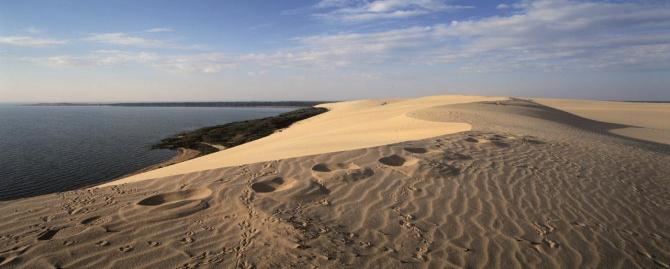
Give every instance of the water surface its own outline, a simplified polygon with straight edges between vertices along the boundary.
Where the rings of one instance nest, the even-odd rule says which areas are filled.
[[[99,106],[93,107],[71,106],[24,106],[0,104],[0,200],[58,192],[107,181],[170,158],[176,154],[172,150],[151,150],[150,145],[178,132],[230,122],[270,116],[295,109],[296,108],[234,108],[212,107],[113,107]]]

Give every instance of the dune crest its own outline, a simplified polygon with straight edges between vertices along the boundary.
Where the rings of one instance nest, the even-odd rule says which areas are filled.
[[[434,96],[402,100],[361,100],[319,105],[331,111],[297,123],[282,131],[261,139],[215,153],[166,167],[131,176],[104,184],[102,186],[114,185],[225,167],[318,154],[378,146],[405,141],[416,140],[470,130],[472,126],[468,123],[448,121],[435,121],[428,118],[419,119],[410,115],[419,111],[433,107],[446,105],[475,102],[505,100],[505,97],[455,96]]]
[[[554,99],[539,98],[533,100],[537,103],[558,109],[586,118],[593,120],[624,125],[620,127],[608,130],[611,133],[637,139],[670,145],[670,103],[621,102],[584,100]]]

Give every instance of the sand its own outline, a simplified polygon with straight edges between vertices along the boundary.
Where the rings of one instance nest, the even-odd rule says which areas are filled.
[[[603,101],[578,100],[560,99],[535,99],[535,102],[548,106],[565,111],[586,118],[599,121],[618,124],[622,125],[607,131],[615,134],[648,141],[670,145],[670,103],[619,102]]]
[[[432,107],[443,105],[473,102],[503,100],[507,98],[500,97],[467,96],[433,96],[404,100],[362,100],[321,105],[330,111],[298,123],[285,130],[255,141],[174,165],[121,179],[102,185],[108,186],[211,169],[275,160],[384,145],[404,141],[421,139],[470,130],[471,126],[466,123],[423,120],[408,116],[411,113]]]
[[[184,148],[177,148],[177,154],[171,158],[162,162],[146,167],[142,169],[129,174],[124,177],[127,177],[139,174],[158,169],[179,163],[198,157],[201,153],[200,151],[192,149]],[[208,145],[220,147],[222,149],[225,147],[218,145],[208,144]]]
[[[631,138],[607,132],[622,123],[597,121],[528,101],[512,100],[441,104],[438,97],[430,97],[432,104],[413,110],[420,99],[388,102],[366,101],[346,103],[352,107],[361,107],[359,118],[370,104],[398,104],[395,108],[380,108],[415,121],[410,129],[437,122],[467,124],[470,130],[381,145],[211,169],[101,188],[79,190],[0,203],[0,268],[468,268],[670,268],[670,146]],[[360,140],[369,141],[382,133],[371,131],[356,134]],[[288,133],[295,127],[310,124],[318,126],[319,115],[277,134]],[[335,132],[346,125],[326,124],[319,133]],[[375,122],[353,121],[362,126],[381,124]]]

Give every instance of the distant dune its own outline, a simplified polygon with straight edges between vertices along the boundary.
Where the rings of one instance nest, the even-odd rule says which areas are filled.
[[[621,127],[609,130],[609,132],[620,135],[665,144],[670,144],[670,103],[624,102],[598,101],[555,99],[537,99],[535,101],[541,104],[565,111],[589,119],[617,124],[621,124]]]
[[[330,111],[300,122],[278,133],[233,148],[109,183],[105,186],[0,203],[0,268],[437,268],[670,268],[670,150],[667,121],[670,104],[657,104],[467,96],[436,96],[401,100],[364,100],[327,104]]]

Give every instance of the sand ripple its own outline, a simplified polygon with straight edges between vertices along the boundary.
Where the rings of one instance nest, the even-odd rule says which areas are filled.
[[[300,268],[322,267],[329,268],[668,268],[670,261],[670,165],[670,148],[614,135],[582,118],[519,100],[505,102],[468,104],[433,108],[413,116],[472,123],[473,131],[416,141],[210,170],[100,189],[81,190],[0,203],[0,267],[7,268]]]

